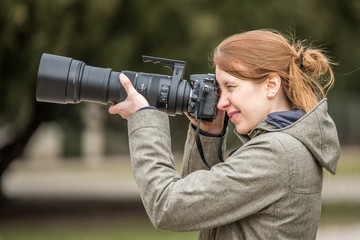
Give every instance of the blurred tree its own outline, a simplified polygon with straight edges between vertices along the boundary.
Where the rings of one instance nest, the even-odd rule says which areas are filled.
[[[141,59],[142,54],[185,60],[187,64],[186,73],[201,73],[213,71],[208,61],[211,51],[219,41],[228,35],[247,30],[262,28],[274,28],[282,32],[293,32],[302,38],[316,40],[315,44],[327,49],[340,65],[335,67],[336,79],[336,92],[360,92],[360,82],[355,80],[360,76],[360,71],[351,72],[360,66],[360,48],[358,42],[360,38],[360,2],[356,0],[343,1],[339,0],[297,0],[293,1],[279,0],[270,1],[266,0],[250,1],[226,0],[222,1],[200,0],[195,2],[190,0],[160,0],[155,2],[150,0],[91,0],[87,1],[75,0],[1,0],[0,5],[0,77],[1,81],[0,94],[0,177],[12,161],[20,157],[25,146],[32,134],[43,121],[57,121],[66,127],[66,132],[72,132],[71,136],[79,136],[82,124],[80,114],[81,104],[76,106],[64,106],[53,104],[36,103],[34,99],[37,69],[41,54],[45,52],[73,57],[94,66],[111,67],[115,70],[129,70],[170,74],[168,70],[149,64],[142,64]],[[172,130],[175,148],[183,144],[187,123],[183,117],[171,118],[171,123],[181,127]],[[126,133],[126,123],[115,116],[107,116],[108,125],[116,130],[111,132]],[[67,148],[67,154],[79,154],[80,145],[66,134],[64,142],[72,142]],[[127,134],[122,134],[125,139]]]

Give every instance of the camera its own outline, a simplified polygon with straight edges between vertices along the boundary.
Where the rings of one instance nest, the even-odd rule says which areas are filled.
[[[173,72],[172,76],[158,74],[129,71],[122,71],[130,80],[137,91],[141,94],[148,100],[150,105],[172,116],[186,112],[197,119],[208,121],[212,121],[216,114],[218,98],[218,86],[214,74],[198,74],[190,75],[190,82],[183,79],[186,63],[183,61],[147,56],[142,56],[144,62],[160,63],[167,67],[171,68]],[[100,103],[104,104],[111,103],[118,103],[124,101],[127,96],[126,92],[120,83],[119,78],[120,72],[116,72],[109,68],[103,68],[86,65],[84,62],[67,57],[43,53],[40,61],[37,78],[36,95],[36,100],[43,102],[58,103],[65,104],[69,103],[76,104],[82,101]]]

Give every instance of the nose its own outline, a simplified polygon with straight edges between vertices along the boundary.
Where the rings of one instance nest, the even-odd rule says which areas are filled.
[[[219,100],[217,104],[217,108],[220,110],[226,110],[230,105],[230,101],[228,97],[225,95],[227,94],[221,93]]]

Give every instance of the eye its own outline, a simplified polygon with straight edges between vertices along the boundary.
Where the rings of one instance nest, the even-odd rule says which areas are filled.
[[[230,85],[226,85],[226,88],[230,91],[234,89],[236,87],[234,85],[228,84]]]

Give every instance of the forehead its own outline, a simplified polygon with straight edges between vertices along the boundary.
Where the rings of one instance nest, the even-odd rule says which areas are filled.
[[[216,79],[222,91],[225,91],[230,85],[232,86],[241,87],[237,89],[241,89],[245,91],[250,90],[258,90],[262,88],[265,83],[266,85],[266,81],[261,81],[261,82],[250,80],[241,79],[231,75],[228,73],[219,68],[216,68]]]
[[[235,77],[224,71],[218,67],[216,67],[216,78],[217,80],[220,85],[223,84],[231,82],[232,83],[238,82],[240,79]]]

